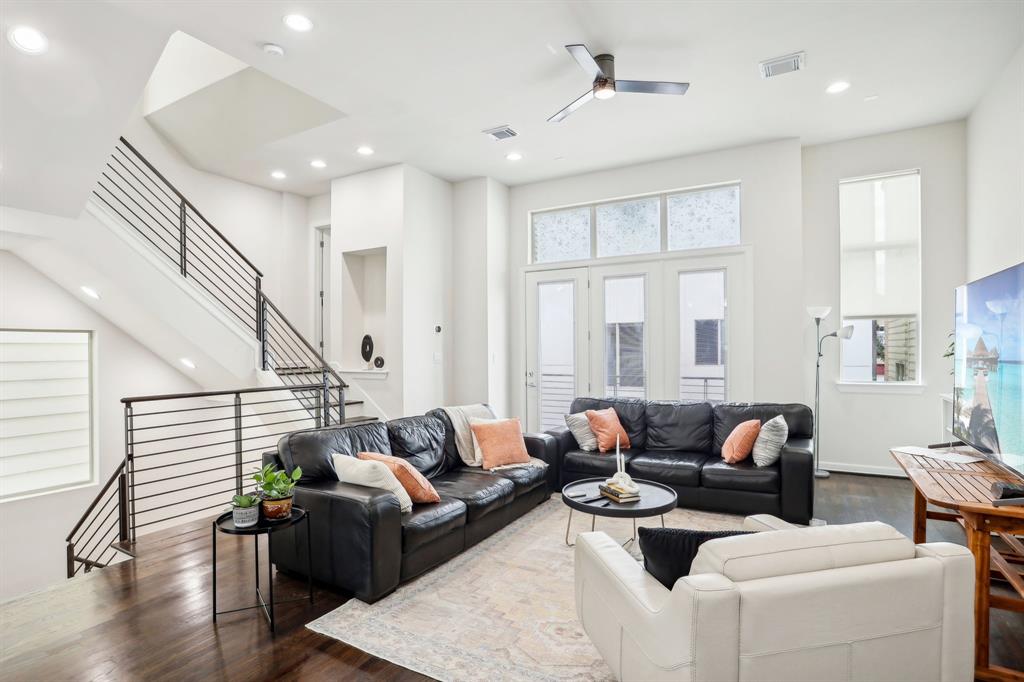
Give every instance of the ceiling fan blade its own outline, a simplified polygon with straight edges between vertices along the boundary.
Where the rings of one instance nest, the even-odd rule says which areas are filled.
[[[606,78],[606,76],[585,45],[578,44],[564,46],[567,50],[593,81],[599,78]]]
[[[588,102],[594,98],[593,90],[588,90],[588,91],[564,108],[548,119],[548,122],[560,122]]]
[[[689,83],[646,81],[615,80],[615,88],[617,92],[644,93],[655,94],[682,95],[686,93],[689,87]]]

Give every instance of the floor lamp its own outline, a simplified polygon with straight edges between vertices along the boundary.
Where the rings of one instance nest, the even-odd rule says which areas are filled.
[[[843,326],[838,330],[821,336],[820,327],[821,321],[827,317],[831,311],[831,306],[809,306],[806,311],[814,319],[816,327],[817,351],[816,364],[813,436],[814,436],[813,450],[814,460],[814,477],[819,478],[826,478],[830,477],[830,472],[819,468],[819,435],[820,373],[823,343],[825,339],[832,337],[847,339],[851,337],[854,329],[852,325]]]

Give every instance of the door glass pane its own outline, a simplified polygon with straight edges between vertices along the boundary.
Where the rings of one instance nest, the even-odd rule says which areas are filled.
[[[645,279],[642,275],[618,278],[605,279],[605,394],[609,396],[646,398]]]
[[[575,347],[575,287],[572,281],[560,282],[546,282],[538,284],[538,363],[540,375],[537,379],[539,410],[542,431],[564,425],[564,415],[568,413],[570,405],[576,394],[575,383],[576,368]]]
[[[590,207],[580,207],[576,208],[533,214],[532,219],[532,233],[533,263],[539,263],[587,259],[591,258],[590,229]]]
[[[667,196],[668,250],[680,250],[706,248],[740,244],[740,194],[738,185],[733,185]]]
[[[601,204],[596,207],[597,257],[605,257],[658,252],[661,248],[660,225],[660,197],[649,197],[644,199],[608,204]]]
[[[679,273],[680,363],[679,394],[680,400],[709,401],[722,401],[726,399],[725,379],[726,361],[726,310],[725,271],[712,271]]]

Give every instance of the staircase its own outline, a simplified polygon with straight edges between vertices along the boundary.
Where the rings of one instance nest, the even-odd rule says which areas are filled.
[[[93,192],[95,200],[123,228],[143,240],[152,254],[176,271],[175,275],[191,283],[258,345],[255,373],[263,386],[223,391],[125,398],[125,456],[66,539],[69,579],[132,555],[138,529],[162,527],[225,507],[231,495],[251,489],[247,472],[261,463],[261,452],[274,449],[279,436],[297,429],[375,421],[375,417],[347,417],[346,408],[362,402],[346,399],[347,384],[262,290],[263,274],[187,198],[125,139],[121,137]]]

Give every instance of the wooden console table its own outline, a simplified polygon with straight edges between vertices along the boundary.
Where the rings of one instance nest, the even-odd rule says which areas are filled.
[[[968,546],[975,558],[975,675],[977,680],[1024,681],[1024,672],[989,664],[989,608],[1024,612],[1024,544],[1015,535],[1024,534],[1024,506],[995,507],[991,504],[990,485],[997,481],[1019,481],[1016,477],[989,461],[965,464],[953,463],[918,455],[889,451],[915,486],[913,539],[916,544],[926,542],[926,521],[932,519],[961,523],[966,532]],[[1020,598],[990,594],[990,583],[995,573],[1016,591]],[[1000,537],[1009,549],[1001,551],[991,548],[991,537],[993,533]],[[928,504],[952,510],[948,512],[928,510]]]

